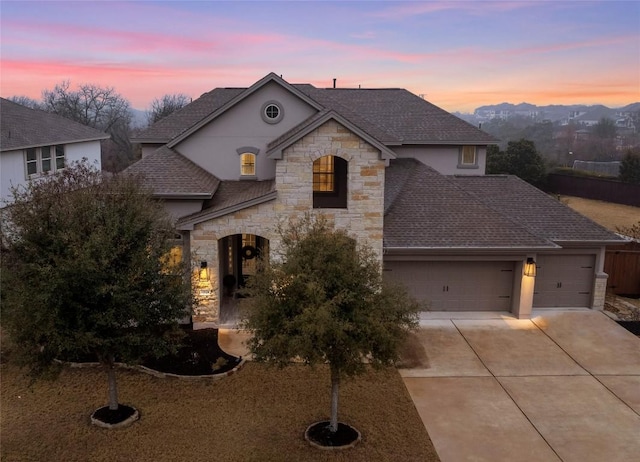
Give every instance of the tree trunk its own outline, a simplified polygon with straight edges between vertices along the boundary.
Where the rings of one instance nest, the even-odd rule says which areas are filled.
[[[338,429],[338,400],[339,394],[340,376],[338,372],[332,368],[331,371],[331,383],[332,387],[331,392],[331,415],[330,424],[329,428],[331,432],[336,432]]]
[[[108,376],[108,397],[109,409],[114,411],[118,409],[118,394],[116,378],[115,367],[115,360],[112,355],[106,365]]]

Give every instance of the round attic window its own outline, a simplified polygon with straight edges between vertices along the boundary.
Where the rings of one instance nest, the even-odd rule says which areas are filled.
[[[262,106],[261,115],[263,120],[268,123],[273,124],[278,123],[282,119],[283,115],[283,110],[280,104],[274,101],[268,101]]]

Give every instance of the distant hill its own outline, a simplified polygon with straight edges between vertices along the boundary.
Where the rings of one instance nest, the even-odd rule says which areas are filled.
[[[517,116],[530,118],[538,121],[547,120],[554,122],[559,122],[571,120],[581,121],[590,120],[598,120],[604,117],[615,120],[620,112],[633,112],[640,111],[640,101],[618,108],[612,108],[602,105],[553,105],[539,106],[524,102],[516,104],[504,102],[499,104],[479,106],[473,113],[464,113],[454,112],[453,114],[473,124],[477,124],[489,120],[497,118],[506,119]]]

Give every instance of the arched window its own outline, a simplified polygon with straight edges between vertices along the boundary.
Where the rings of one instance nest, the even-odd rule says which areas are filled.
[[[241,169],[241,176],[255,176],[255,166],[256,166],[255,162],[256,158],[255,154],[251,153],[244,153],[240,155]]]
[[[239,148],[236,151],[240,157],[240,178],[249,179],[255,179],[256,175],[256,157],[259,152],[258,148],[247,146]]]
[[[340,157],[330,155],[321,157],[313,162],[313,208],[347,208],[347,184],[348,162]]]

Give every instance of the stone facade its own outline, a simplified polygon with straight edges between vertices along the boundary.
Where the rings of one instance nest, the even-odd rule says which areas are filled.
[[[384,199],[384,185],[385,161],[380,158],[380,151],[376,149],[346,128],[331,119],[283,151],[283,158],[276,163],[276,182],[277,198],[267,203],[250,207],[225,216],[197,224],[190,234],[191,251],[198,260],[207,261],[210,268],[209,280],[199,282],[200,303],[193,317],[195,322],[217,322],[219,318],[220,297],[218,241],[227,236],[238,234],[251,234],[268,239],[271,259],[278,254],[280,248],[277,227],[278,223],[301,217],[304,213],[323,214],[338,229],[344,229],[360,243],[370,246],[382,262]],[[313,161],[327,155],[337,156],[348,161],[348,184],[347,209],[330,208],[313,209]]]
[[[594,294],[593,298],[592,309],[600,310],[604,309],[608,276],[606,273],[601,272],[596,274],[594,284]]]

